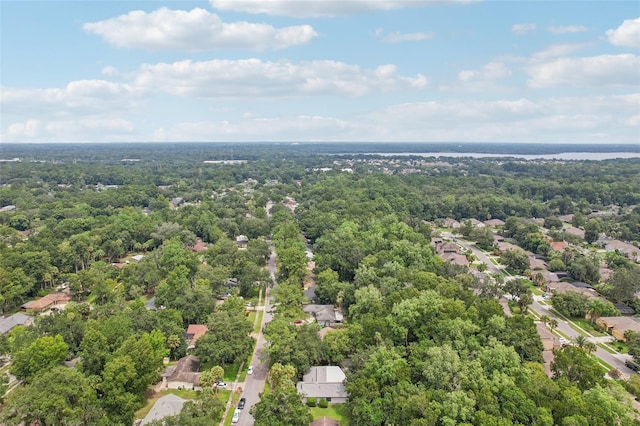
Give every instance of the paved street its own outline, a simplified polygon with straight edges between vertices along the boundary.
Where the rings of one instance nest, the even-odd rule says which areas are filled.
[[[239,385],[244,387],[241,397],[246,398],[246,404],[240,416],[238,425],[243,426],[250,426],[254,424],[254,420],[249,412],[251,407],[260,401],[259,395],[264,389],[268,367],[267,362],[261,362],[261,355],[265,342],[262,332],[264,325],[270,322],[272,318],[272,314],[270,313],[273,308],[270,303],[270,289],[267,289],[265,297],[264,314],[260,330],[257,336],[257,344],[252,359],[251,364],[254,368],[254,375],[247,375],[244,383]],[[275,287],[276,281],[276,260],[276,255],[272,248],[271,256],[268,262],[268,268]]]

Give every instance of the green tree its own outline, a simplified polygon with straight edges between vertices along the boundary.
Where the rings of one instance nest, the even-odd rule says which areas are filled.
[[[295,385],[295,379],[297,374],[294,366],[290,365],[283,365],[279,363],[275,363],[270,367],[268,378],[271,389],[285,387],[290,387]]]
[[[95,391],[90,384],[87,378],[77,371],[61,366],[56,366],[50,369],[43,370],[34,376],[32,383],[25,386],[18,386],[8,397],[7,404],[0,415],[0,423],[7,425],[37,424],[42,425],[105,425],[102,411],[98,402]]]
[[[589,298],[584,294],[572,291],[568,291],[564,293],[557,293],[552,296],[551,301],[552,304],[555,309],[562,314],[569,317],[580,318],[584,317],[587,312],[589,304]]]
[[[250,412],[254,418],[256,426],[279,426],[283,425],[294,426],[307,426],[313,419],[309,409],[303,402],[295,387],[291,386],[285,386],[273,389],[269,394],[260,394],[260,401],[251,408]]]
[[[249,354],[253,345],[253,340],[249,335],[252,329],[252,325],[243,314],[230,311],[221,310],[211,315],[208,324],[209,331],[197,340],[195,348],[195,355],[199,357],[203,363],[212,363],[218,365],[224,366],[229,363],[245,360]]]
[[[555,380],[566,379],[569,383],[574,383],[582,390],[592,389],[595,385],[604,383],[604,375],[597,361],[591,358],[585,350],[576,346],[569,345],[563,348],[554,350],[554,360],[551,364],[551,370]]]
[[[585,241],[588,243],[593,243],[598,240],[601,229],[601,224],[599,220],[595,219],[589,219],[585,226]]]
[[[527,255],[524,251],[515,249],[509,249],[502,253],[501,258],[501,262],[507,266],[510,269],[517,273],[522,273],[526,270],[530,268],[530,263],[529,259]]]
[[[39,372],[50,368],[64,361],[69,353],[69,348],[60,335],[53,336],[42,336],[33,341],[28,347],[13,354],[11,372],[17,377],[29,381]]]

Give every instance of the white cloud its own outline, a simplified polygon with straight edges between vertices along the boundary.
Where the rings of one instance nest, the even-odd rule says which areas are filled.
[[[199,62],[188,60],[171,63],[147,64],[143,65],[137,75],[136,85],[153,90],[158,90],[180,96],[208,98],[243,98],[247,97],[270,98],[315,95],[337,95],[360,96],[375,92],[427,87],[427,80],[425,76],[406,77],[397,75],[395,65],[384,65],[372,70],[341,62],[327,60],[295,63],[287,61],[267,62],[255,58],[240,60],[215,60]]]
[[[203,121],[180,123],[168,128],[156,129],[155,140],[181,141],[261,141],[380,141],[384,142],[409,141],[477,142],[610,142],[628,143],[637,141],[638,120],[637,103],[640,99],[640,94],[618,96],[553,98],[536,102],[525,98],[490,101],[472,101],[460,100],[406,103],[387,107],[373,112],[349,118],[309,115],[296,115],[277,117],[257,117],[247,116],[234,120]]]
[[[307,43],[318,35],[310,25],[303,25],[275,28],[271,25],[245,22],[223,23],[219,16],[198,7],[190,11],[172,10],[164,7],[149,13],[139,10],[107,20],[83,24],[84,31],[102,36],[109,43],[119,47],[138,48],[152,50],[171,50],[200,51],[223,48],[274,49],[280,49]]]
[[[532,59],[537,60],[542,60],[566,56],[578,51],[586,48],[591,46],[591,43],[564,43],[558,44],[551,45],[540,51],[536,52],[532,55]]]
[[[345,117],[307,113],[269,116],[250,112],[209,120],[199,120],[191,122],[163,122],[163,126],[152,126],[143,130],[125,118],[93,118],[69,120],[30,119],[10,124],[1,140],[9,142],[39,142],[62,141],[78,142],[137,141],[323,141],[371,141],[394,142],[399,141],[490,142],[565,142],[636,143],[640,124],[637,106],[640,102],[640,92],[625,95],[558,97],[536,101],[524,98],[502,99],[491,101],[472,101],[463,99],[399,104],[362,114]]]
[[[458,75],[458,79],[463,82],[478,81],[491,81],[505,78],[511,76],[511,70],[506,67],[504,63],[496,62],[492,62],[485,65],[482,69],[473,71],[474,70],[467,70],[461,71]]]
[[[535,30],[537,27],[535,23],[520,23],[518,24],[514,24],[512,27],[512,31],[513,33],[523,35],[521,34],[526,34]]]
[[[617,28],[606,31],[607,38],[611,45],[635,48],[640,48],[640,18],[626,20]]]
[[[476,70],[464,70],[459,72],[457,76],[457,81],[450,83],[440,85],[438,89],[448,92],[503,92],[512,91],[512,88],[500,84],[502,80],[509,78],[512,74],[511,69],[501,62],[491,62]]]
[[[376,36],[386,43],[397,43],[411,41],[420,41],[429,40],[434,37],[434,33],[430,32],[422,32],[404,33],[396,32],[386,33],[381,29],[376,29]]]
[[[527,68],[530,78],[528,82],[530,87],[539,88],[562,87],[589,88],[594,87],[598,88],[607,87],[613,88],[626,86],[636,89],[640,86],[640,75],[638,71],[640,67],[640,57],[632,54],[624,54],[620,55],[603,55],[591,57],[575,58],[559,58],[553,61],[534,64]]]
[[[79,118],[81,119],[47,121],[32,119],[22,122],[13,123],[8,126],[7,133],[2,137],[11,142],[39,142],[43,143],[52,142],[95,142],[132,141],[135,127],[130,121],[120,118]]]
[[[587,31],[587,27],[580,25],[572,25],[568,26],[552,26],[548,27],[548,31],[554,34],[566,34],[583,32]]]
[[[308,17],[346,16],[375,11],[384,11],[407,8],[416,8],[447,3],[468,3],[480,0],[293,0],[210,0],[211,6],[216,9],[257,14],[265,14],[300,18]]]
[[[7,87],[2,87],[2,96],[0,100],[0,107],[5,114],[40,113],[61,117],[66,116],[95,114],[113,110],[133,109],[137,106],[143,94],[143,89],[131,85],[111,82],[103,80],[79,80],[68,83],[64,88],[51,88],[41,89],[35,88],[27,89]]]

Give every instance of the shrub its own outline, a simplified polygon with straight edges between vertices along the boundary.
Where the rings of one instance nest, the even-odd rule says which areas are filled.
[[[318,403],[318,407],[322,408],[326,408],[328,407],[328,403],[326,399],[322,397]]]
[[[316,405],[316,398],[312,397],[308,397],[310,398],[307,398],[307,406],[311,407],[315,407]]]

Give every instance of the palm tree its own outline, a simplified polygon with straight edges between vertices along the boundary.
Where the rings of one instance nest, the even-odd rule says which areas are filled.
[[[521,295],[520,296],[518,300],[518,304],[520,308],[523,315],[527,313],[528,307],[534,301],[533,294],[529,291],[527,291],[527,292]]]
[[[550,328],[552,332],[558,327],[558,321],[555,319],[550,319],[549,324],[549,328]]]
[[[545,325],[545,327],[550,323],[551,319],[548,315],[543,315],[540,317],[540,321]]]
[[[602,313],[606,312],[608,309],[607,303],[602,300],[598,299],[593,299],[589,304],[587,313],[590,317],[591,323],[593,325],[597,319],[601,317]]]
[[[587,352],[591,353],[595,352],[597,348],[596,344],[588,340],[585,336],[579,335],[574,340],[575,344],[580,348],[586,351]]]

